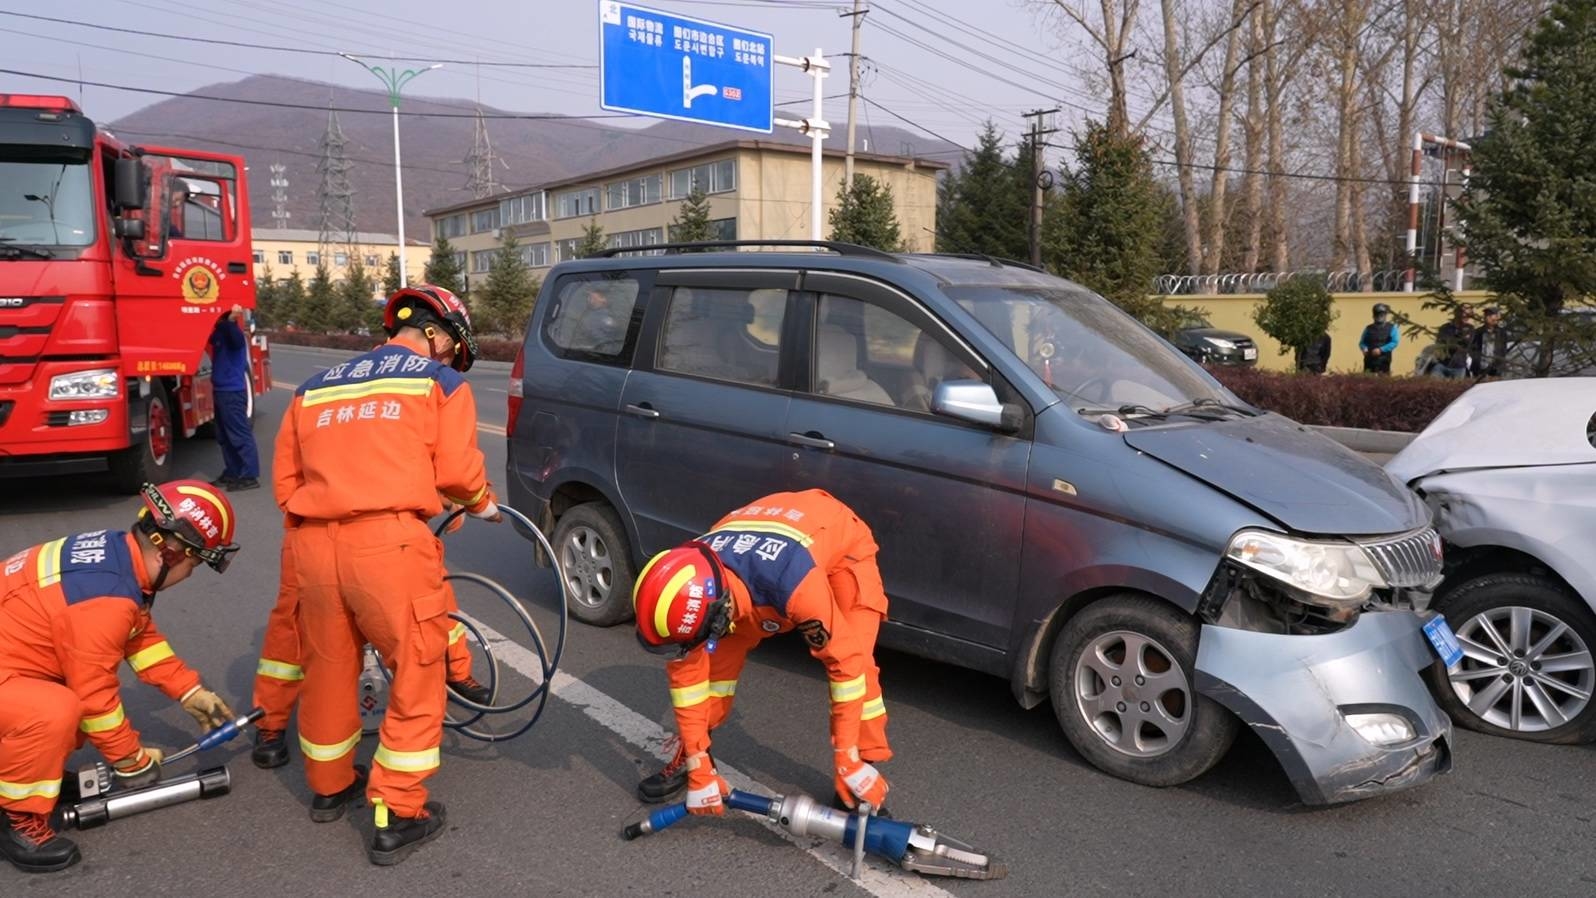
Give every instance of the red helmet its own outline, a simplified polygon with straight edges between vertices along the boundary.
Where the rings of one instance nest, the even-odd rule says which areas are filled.
[[[455,356],[451,366],[462,373],[470,369],[478,352],[467,308],[450,290],[427,284],[419,284],[399,289],[389,298],[384,313],[384,328],[390,337],[404,326],[425,327],[428,323],[442,324],[456,343]]]
[[[191,554],[195,555],[218,572],[226,571],[231,555],[241,548],[233,543],[235,520],[234,510],[225,495],[212,485],[196,480],[177,480],[158,485],[146,483],[142,489],[143,507],[139,514],[139,525],[144,532],[152,535],[157,546],[162,545],[168,535],[176,540]]]
[[[703,542],[693,541],[655,555],[638,576],[633,594],[638,640],[650,652],[684,654],[706,641],[722,637],[729,629],[732,605],[719,558]]]

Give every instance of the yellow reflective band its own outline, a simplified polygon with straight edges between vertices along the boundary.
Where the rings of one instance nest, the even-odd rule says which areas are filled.
[[[885,715],[886,711],[883,699],[879,697],[868,701],[864,704],[861,716],[861,720],[871,720]]]
[[[482,500],[487,495],[489,488],[485,482],[481,488],[469,498],[462,498],[455,496],[445,494],[445,498],[454,504],[469,508]]]
[[[857,700],[863,698],[866,692],[866,678],[862,674],[852,679],[841,682],[833,681],[829,683],[832,703],[843,703]]]
[[[450,632],[448,641],[451,646],[455,644],[466,635],[467,631],[465,624],[462,622],[457,622],[455,626]]]
[[[44,587],[54,585],[60,581],[60,554],[66,539],[62,538],[46,544],[41,548],[37,559],[36,576],[39,586]]]
[[[133,672],[141,672],[156,664],[173,657],[174,653],[168,642],[163,640],[133,654],[126,659]]]
[[[389,811],[383,799],[375,798],[372,802],[374,810],[374,822],[376,827],[380,829],[389,827]]]
[[[104,715],[83,718],[80,723],[79,729],[86,734],[100,733],[113,730],[126,721],[123,706],[119,702],[112,711]]]
[[[257,675],[287,681],[300,681],[304,679],[303,670],[300,666],[272,660],[263,657],[259,661],[257,667]]]
[[[0,780],[0,798],[16,801],[20,801],[30,798],[39,798],[56,799],[60,794],[61,778],[50,780],[44,780],[31,782],[16,782]]]
[[[654,623],[658,637],[669,639],[672,634],[668,619],[668,613],[671,607],[671,599],[680,593],[683,587],[696,576],[696,566],[688,563],[668,581],[656,604],[654,615]]]
[[[316,761],[327,762],[334,761],[353,751],[358,744],[361,736],[361,731],[357,729],[350,737],[338,743],[322,744],[311,742],[302,735],[299,738],[300,747],[307,759]]]
[[[227,504],[213,491],[203,487],[185,486],[177,486],[177,492],[181,494],[206,499],[216,507],[221,518],[221,534],[227,534],[231,530]]]
[[[428,378],[380,378],[360,383],[323,387],[306,391],[301,398],[301,407],[310,407],[331,402],[365,398],[375,395],[425,396],[431,392],[435,382]]]
[[[393,750],[380,743],[374,757],[375,762],[392,771],[417,773],[434,769],[440,766],[441,758],[440,749],[436,747],[419,751],[404,752]]]
[[[710,683],[706,680],[689,686],[670,689],[670,696],[673,707],[680,708],[690,707],[707,700],[710,695],[711,689]]]
[[[711,695],[722,698],[731,697],[735,694],[737,681],[735,680],[724,680],[720,681],[709,681],[708,686],[708,690]]]
[[[775,521],[759,519],[729,521],[714,530],[711,534],[727,530],[737,530],[777,534],[791,539],[804,547],[809,547],[814,540],[811,536],[796,528]]]
[[[632,602],[634,613],[636,612],[638,595],[641,587],[654,565],[662,559],[667,553],[661,552],[654,555],[645,565],[635,578],[632,596]]]

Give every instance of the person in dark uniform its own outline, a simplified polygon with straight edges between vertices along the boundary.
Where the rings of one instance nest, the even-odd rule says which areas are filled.
[[[1304,372],[1316,374],[1324,374],[1327,369],[1332,350],[1332,339],[1329,333],[1325,332],[1302,352],[1299,362],[1299,369]]]
[[[249,363],[249,341],[243,330],[244,312],[242,306],[236,304],[218,320],[210,337],[216,438],[222,452],[224,463],[223,473],[212,483],[231,491],[258,489],[260,471],[258,451],[250,421],[251,386],[247,373]]]
[[[1369,373],[1388,375],[1391,369],[1392,354],[1398,345],[1400,337],[1399,328],[1391,319],[1391,309],[1386,303],[1378,303],[1373,306],[1373,322],[1363,330],[1358,346],[1364,355],[1364,372]]]
[[[1507,346],[1507,333],[1502,321],[1501,309],[1493,306],[1483,310],[1484,324],[1473,332],[1471,340],[1471,354],[1470,373],[1477,378],[1503,376]]]

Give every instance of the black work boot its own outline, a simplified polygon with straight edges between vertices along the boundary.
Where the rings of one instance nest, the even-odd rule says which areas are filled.
[[[344,815],[346,808],[351,801],[358,801],[363,795],[367,781],[367,768],[363,765],[355,765],[355,780],[342,790],[331,795],[313,795],[310,811],[310,820],[320,823],[336,821]]]
[[[464,699],[480,705],[487,705],[492,697],[489,689],[469,675],[464,680],[447,682],[448,687]]]
[[[255,766],[262,769],[271,769],[283,766],[289,762],[289,753],[284,730],[276,729],[258,728],[255,733],[252,760]]]
[[[686,749],[679,744],[675,756],[659,771],[643,779],[637,786],[637,795],[642,802],[653,804],[665,803],[674,799],[686,788],[688,776]]]
[[[258,478],[238,478],[229,483],[224,485],[224,489],[230,492],[235,491],[244,491],[257,489],[261,486]]]
[[[0,853],[22,872],[35,873],[53,872],[68,868],[81,860],[79,849],[73,841],[57,835],[50,825],[48,815],[7,811],[0,814]]]
[[[400,863],[416,848],[434,839],[442,833],[446,825],[445,806],[440,802],[428,801],[419,816],[408,818],[393,814],[385,807],[379,806],[375,812],[377,824],[368,854],[369,861],[374,865],[388,866]]]

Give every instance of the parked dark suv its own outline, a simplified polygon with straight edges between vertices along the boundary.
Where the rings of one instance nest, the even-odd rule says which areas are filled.
[[[1423,504],[1375,465],[1286,419],[1245,406],[1189,359],[1098,295],[1037,270],[988,258],[888,254],[841,244],[807,244],[796,251],[655,252],[560,263],[546,280],[510,383],[508,499],[550,531],[577,618],[600,625],[628,619],[632,578],[647,556],[702,533],[724,512],[770,492],[822,487],[852,507],[874,528],[891,607],[883,644],[1009,679],[1016,699],[1027,708],[1049,699],[1070,743],[1099,768],[1138,782],[1164,786],[1195,778],[1219,760],[1242,723],[1256,728],[1308,803],[1345,801],[1413,785],[1451,767],[1449,726],[1418,674],[1436,660],[1422,627],[1445,647],[1445,622],[1422,610],[1440,571],[1439,542]]]

